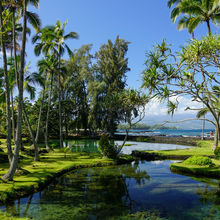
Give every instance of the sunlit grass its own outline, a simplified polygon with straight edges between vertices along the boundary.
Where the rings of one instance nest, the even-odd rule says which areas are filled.
[[[152,151],[145,151],[143,152],[153,153],[151,152],[156,153],[162,156],[192,156],[196,155],[201,156],[214,156],[214,151],[212,149],[213,145],[213,141],[198,141],[197,143],[197,147],[190,148],[184,149],[170,150]]]
[[[73,153],[69,152],[64,154],[63,152],[58,149],[54,149],[52,152],[42,155],[39,162],[34,162],[32,157],[28,156],[23,153],[21,153],[22,158],[19,163],[19,167],[23,169],[16,174],[13,181],[6,182],[2,181],[0,184],[0,200],[3,201],[7,200],[9,198],[13,198],[18,196],[22,196],[35,191],[40,187],[44,185],[48,178],[52,178],[53,176],[62,172],[65,170],[66,171],[83,167],[102,166],[115,164],[115,162],[106,158],[102,158],[101,154],[93,153],[86,153],[82,152],[78,153]],[[7,171],[9,167],[8,163],[0,163],[0,175],[3,176]],[[2,149],[7,150],[5,148],[1,146]]]

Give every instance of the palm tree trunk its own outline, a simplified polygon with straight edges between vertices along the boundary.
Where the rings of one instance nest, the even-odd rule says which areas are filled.
[[[42,109],[44,104],[45,90],[45,86],[44,84],[42,99],[39,113],[38,122],[36,134],[35,139],[36,145],[38,142],[40,128],[40,124],[42,112]],[[45,83],[46,81],[47,74],[45,77]]]
[[[7,62],[6,50],[5,45],[3,39],[3,34],[2,34],[1,33],[0,38],[1,44],[3,56],[4,75],[4,82],[6,102],[6,116],[7,120],[6,124],[7,128],[7,147],[9,163],[11,164],[13,156],[11,145],[11,132],[12,134],[11,127],[11,117],[10,100],[9,83],[8,79]],[[3,10],[2,5],[2,1],[0,1],[0,20],[1,32],[3,33],[3,24],[2,14]]]
[[[206,21],[208,29],[208,34],[211,35],[212,35],[210,24],[210,20],[208,20]]]
[[[50,150],[48,149],[50,149],[49,145],[48,134],[48,130],[49,114],[50,112],[51,98],[53,86],[53,73],[51,77],[51,82],[49,94],[48,99],[48,106],[46,119],[45,134],[46,149]]]
[[[18,98],[18,115],[17,120],[16,139],[15,145],[14,156],[12,162],[8,171],[3,177],[4,180],[13,180],[14,175],[16,170],[18,166],[19,153],[19,149],[21,141],[22,129],[22,121],[23,101],[23,85],[24,75],[25,57],[26,37],[27,22],[26,17],[27,4],[27,0],[24,0],[23,17],[23,21],[22,40],[22,45],[21,56],[20,65],[19,84],[19,88],[18,86],[19,91]]]
[[[58,82],[59,98],[59,123],[60,139],[60,147],[62,150],[63,146],[63,138],[62,123],[62,105],[61,107],[62,92],[61,85],[60,72],[59,73],[58,78]],[[60,54],[59,57],[59,71],[60,71],[60,64],[61,60],[60,59]]]
[[[13,7],[13,14],[12,18],[13,24],[13,34],[12,32],[13,37],[13,41],[14,57],[15,69],[16,79],[17,85],[19,88],[19,80],[18,71],[17,56],[16,42],[16,38],[15,29],[16,28],[15,25],[15,10]]]
[[[15,138],[16,134],[15,129],[15,122],[14,109],[13,94],[13,92],[11,92],[11,98],[12,112],[12,129],[14,142],[15,144]]]
[[[35,154],[34,161],[39,161],[39,153],[37,145],[35,141],[35,139],[32,128],[31,127],[30,123],[26,110],[25,111],[25,107],[23,104],[23,109],[25,120],[27,124],[32,140],[34,146]]]

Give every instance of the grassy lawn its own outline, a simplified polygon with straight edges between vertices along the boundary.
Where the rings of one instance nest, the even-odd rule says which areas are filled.
[[[155,153],[162,156],[191,156],[195,155],[208,156],[214,156],[214,153],[212,149],[213,141],[198,141],[197,143],[197,147],[185,149],[170,150],[156,151],[144,151],[142,152],[151,153]]]
[[[102,158],[100,154],[88,153],[72,153],[70,152],[65,154],[58,149],[53,150],[55,151],[41,155],[41,159],[40,162],[34,162],[32,157],[28,156],[24,154],[21,154],[22,158],[20,161],[19,165],[22,169],[15,176],[13,181],[6,182],[0,181],[0,201],[4,202],[9,199],[26,195],[36,191],[44,186],[46,182],[50,180],[53,176],[59,175],[70,170],[85,167],[100,166],[111,165],[116,163],[112,160]],[[8,163],[0,163],[0,176],[3,176],[7,171],[9,166]],[[1,140],[2,144],[0,148],[5,150],[6,146],[4,145],[5,140]]]
[[[180,162],[182,163],[174,163],[170,165],[171,172],[172,171],[178,173],[186,173],[191,174],[197,176],[204,176],[208,177],[219,178],[220,176],[220,160],[212,159],[212,162],[216,165],[212,167],[206,166],[193,165],[187,164]]]
[[[28,218],[21,218],[17,217],[7,216],[7,214],[5,213],[0,213],[0,219],[3,220],[28,220]]]

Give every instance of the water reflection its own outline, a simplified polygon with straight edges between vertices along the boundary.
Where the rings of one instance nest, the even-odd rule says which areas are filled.
[[[161,218],[170,219],[219,219],[220,207],[220,181],[206,178],[198,179],[171,173],[169,169],[170,161],[157,161],[151,162],[141,161],[125,165],[97,168],[80,169],[67,174],[62,177],[57,179],[45,189],[40,192],[1,207],[2,210],[17,216],[24,216],[36,219],[117,219],[121,216],[126,216],[131,213],[147,211],[153,212],[156,211]]]
[[[130,145],[128,146],[124,146],[122,150],[122,153],[125,154],[131,154],[133,150],[166,150],[179,149],[192,148],[192,146],[179,145],[171,144],[155,143],[139,142],[131,141],[127,141],[126,144]],[[65,147],[69,147],[73,152],[86,152],[97,153],[98,151],[98,141],[96,140],[86,139],[82,139],[80,140],[66,140],[64,141],[64,145]],[[53,140],[52,144],[57,144],[55,145],[59,146],[59,141]],[[122,141],[115,141],[115,145],[116,144],[120,145],[124,142]]]
[[[134,164],[108,168],[82,169],[68,174],[58,179],[40,193],[32,195],[28,198],[22,199],[22,205],[20,205],[20,200],[18,200],[13,203],[7,204],[5,208],[6,212],[14,216],[25,216],[37,219],[47,219],[47,215],[53,211],[53,214],[48,217],[48,219],[61,219],[64,214],[65,219],[71,219],[74,216],[78,218],[86,219],[88,216],[102,219],[105,216],[120,216],[125,213],[126,214],[132,212],[135,201],[131,197],[129,193],[128,186],[131,183],[127,180],[132,178],[138,186],[144,185],[146,181],[150,181],[150,178],[146,171],[141,171],[139,167],[138,163],[132,163]],[[67,214],[71,216],[68,218]]]

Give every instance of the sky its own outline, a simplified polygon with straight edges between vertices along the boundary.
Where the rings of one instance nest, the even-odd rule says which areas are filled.
[[[69,0],[40,0],[40,6],[38,10],[32,9],[38,13],[42,21],[42,26],[54,25],[58,19],[62,22],[67,20],[66,33],[73,31],[79,33],[79,39],[69,41],[68,44],[72,50],[77,49],[86,44],[93,44],[92,54],[98,50],[101,45],[106,43],[109,39],[114,41],[117,35],[130,42],[127,56],[129,60],[129,66],[132,70],[127,73],[127,83],[128,87],[138,89],[141,85],[141,74],[145,67],[144,64],[146,60],[146,52],[152,49],[155,44],[161,42],[164,38],[177,50],[188,42],[191,37],[186,30],[178,32],[176,24],[173,24],[170,18],[170,10],[167,6],[167,0],[156,0],[152,1],[148,0]],[[146,119],[149,121],[155,117],[161,116],[167,116],[167,111],[166,106],[154,101],[148,107]],[[36,70],[36,63],[39,58],[34,55],[33,48],[30,38],[27,45],[27,58],[30,63],[32,70]],[[177,114],[183,117],[189,117],[189,113],[184,112],[186,105],[192,101],[186,97],[182,103],[183,103]],[[198,39],[207,34],[207,29],[204,23],[196,29],[195,35]],[[211,25],[213,33],[219,33],[219,29]]]

